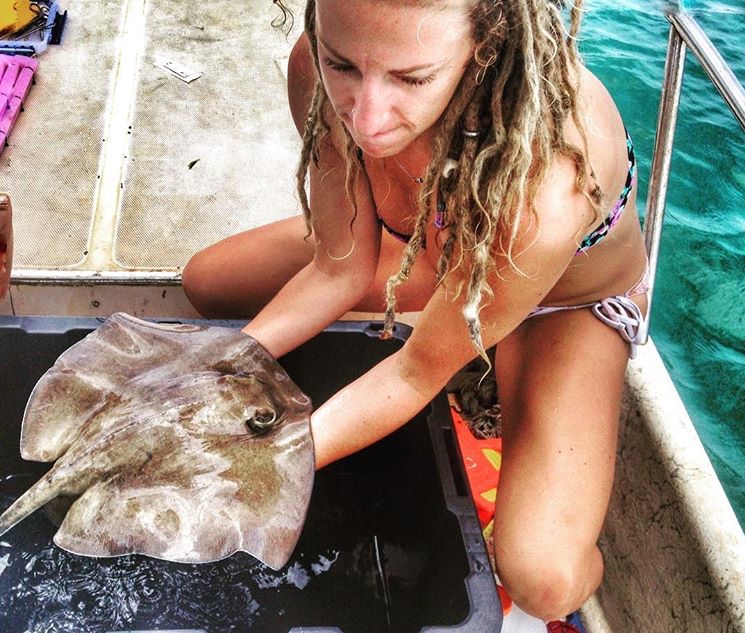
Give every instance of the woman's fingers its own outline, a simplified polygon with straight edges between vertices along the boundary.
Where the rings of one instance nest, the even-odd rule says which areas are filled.
[[[0,192],[0,299],[3,299],[7,293],[9,286],[12,267],[13,239],[12,226],[12,207],[9,194]]]

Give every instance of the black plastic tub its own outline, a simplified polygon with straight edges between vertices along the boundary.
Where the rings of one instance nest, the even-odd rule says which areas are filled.
[[[297,548],[286,567],[276,573],[242,552],[217,563],[198,565],[173,564],[140,556],[94,559],[68,554],[51,543],[55,528],[41,509],[0,538],[0,633],[87,633],[176,631],[193,633],[258,632],[389,633],[430,632],[493,633],[501,630],[502,613],[475,511],[466,488],[455,443],[446,398],[442,393],[427,409],[390,437],[317,473],[308,519]],[[25,462],[19,456],[20,425],[25,404],[35,383],[61,353],[102,322],[91,318],[0,317],[0,509],[5,509],[43,473],[49,465]],[[401,347],[409,331],[398,326],[398,338],[384,343],[377,338],[377,325],[369,323],[339,323],[282,359],[282,364],[317,407],[334,392]]]

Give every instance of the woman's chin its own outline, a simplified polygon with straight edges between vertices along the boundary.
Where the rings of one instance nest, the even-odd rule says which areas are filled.
[[[414,139],[413,135],[398,128],[389,131],[380,133],[370,136],[363,136],[351,131],[350,132],[355,143],[365,154],[374,158],[383,158],[393,156],[397,154],[407,147]]]
[[[402,151],[411,141],[411,139],[403,139],[400,137],[397,139],[355,139],[356,144],[360,147],[365,154],[374,158],[383,158],[393,156]]]

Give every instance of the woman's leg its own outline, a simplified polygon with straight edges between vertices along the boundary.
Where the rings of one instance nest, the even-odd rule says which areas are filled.
[[[298,216],[269,224],[229,237],[195,254],[183,269],[182,282],[186,295],[202,316],[213,318],[243,318],[255,316],[299,270],[311,262],[313,255],[312,237],[305,241],[306,230],[303,218]],[[356,309],[368,312],[381,312],[385,310],[384,291],[387,278],[398,270],[404,246],[383,232],[378,270],[374,282]],[[423,256],[414,266],[409,281],[401,286],[398,296],[398,306],[401,311],[421,310],[435,288],[435,275]]]
[[[629,348],[616,332],[599,321],[587,308],[551,314],[528,320],[497,346],[495,367],[503,417],[503,462],[496,504],[494,542],[499,577],[512,597],[523,610],[545,620],[558,619],[577,609],[594,592],[602,579],[603,561],[596,544],[604,520],[613,483],[620,402]]]
[[[298,271],[309,263],[313,256],[312,242],[303,240],[306,233],[303,217],[292,217],[231,236],[214,244],[195,254],[186,265],[182,274],[182,283],[186,294],[192,304],[203,316],[211,318],[241,318],[255,316]]]

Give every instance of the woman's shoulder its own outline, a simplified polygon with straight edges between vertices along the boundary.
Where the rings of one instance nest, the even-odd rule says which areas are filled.
[[[565,141],[586,154],[587,164],[587,176],[596,182],[605,196],[601,206],[611,205],[623,189],[628,175],[629,164],[626,129],[621,115],[610,93],[599,79],[587,68],[581,67],[578,77],[578,86],[576,108],[576,116],[569,117],[565,122],[563,131]],[[570,157],[559,157],[549,170],[550,177],[544,179],[544,193],[561,190],[565,197],[566,193],[561,186],[557,188],[557,180],[572,188],[576,180],[576,168]]]
[[[291,113],[296,126],[301,135],[304,123],[312,101],[317,75],[308,38],[306,33],[302,33],[290,53],[288,65],[288,97]]]
[[[600,182],[601,187],[605,192],[616,188],[612,185],[617,182],[620,174],[626,169],[627,161],[625,125],[612,96],[607,88],[589,69],[582,67],[579,76],[579,86],[577,108],[579,122],[584,129],[584,139],[574,120],[568,121],[565,131],[568,140],[581,148],[585,139],[587,143],[588,159]]]

